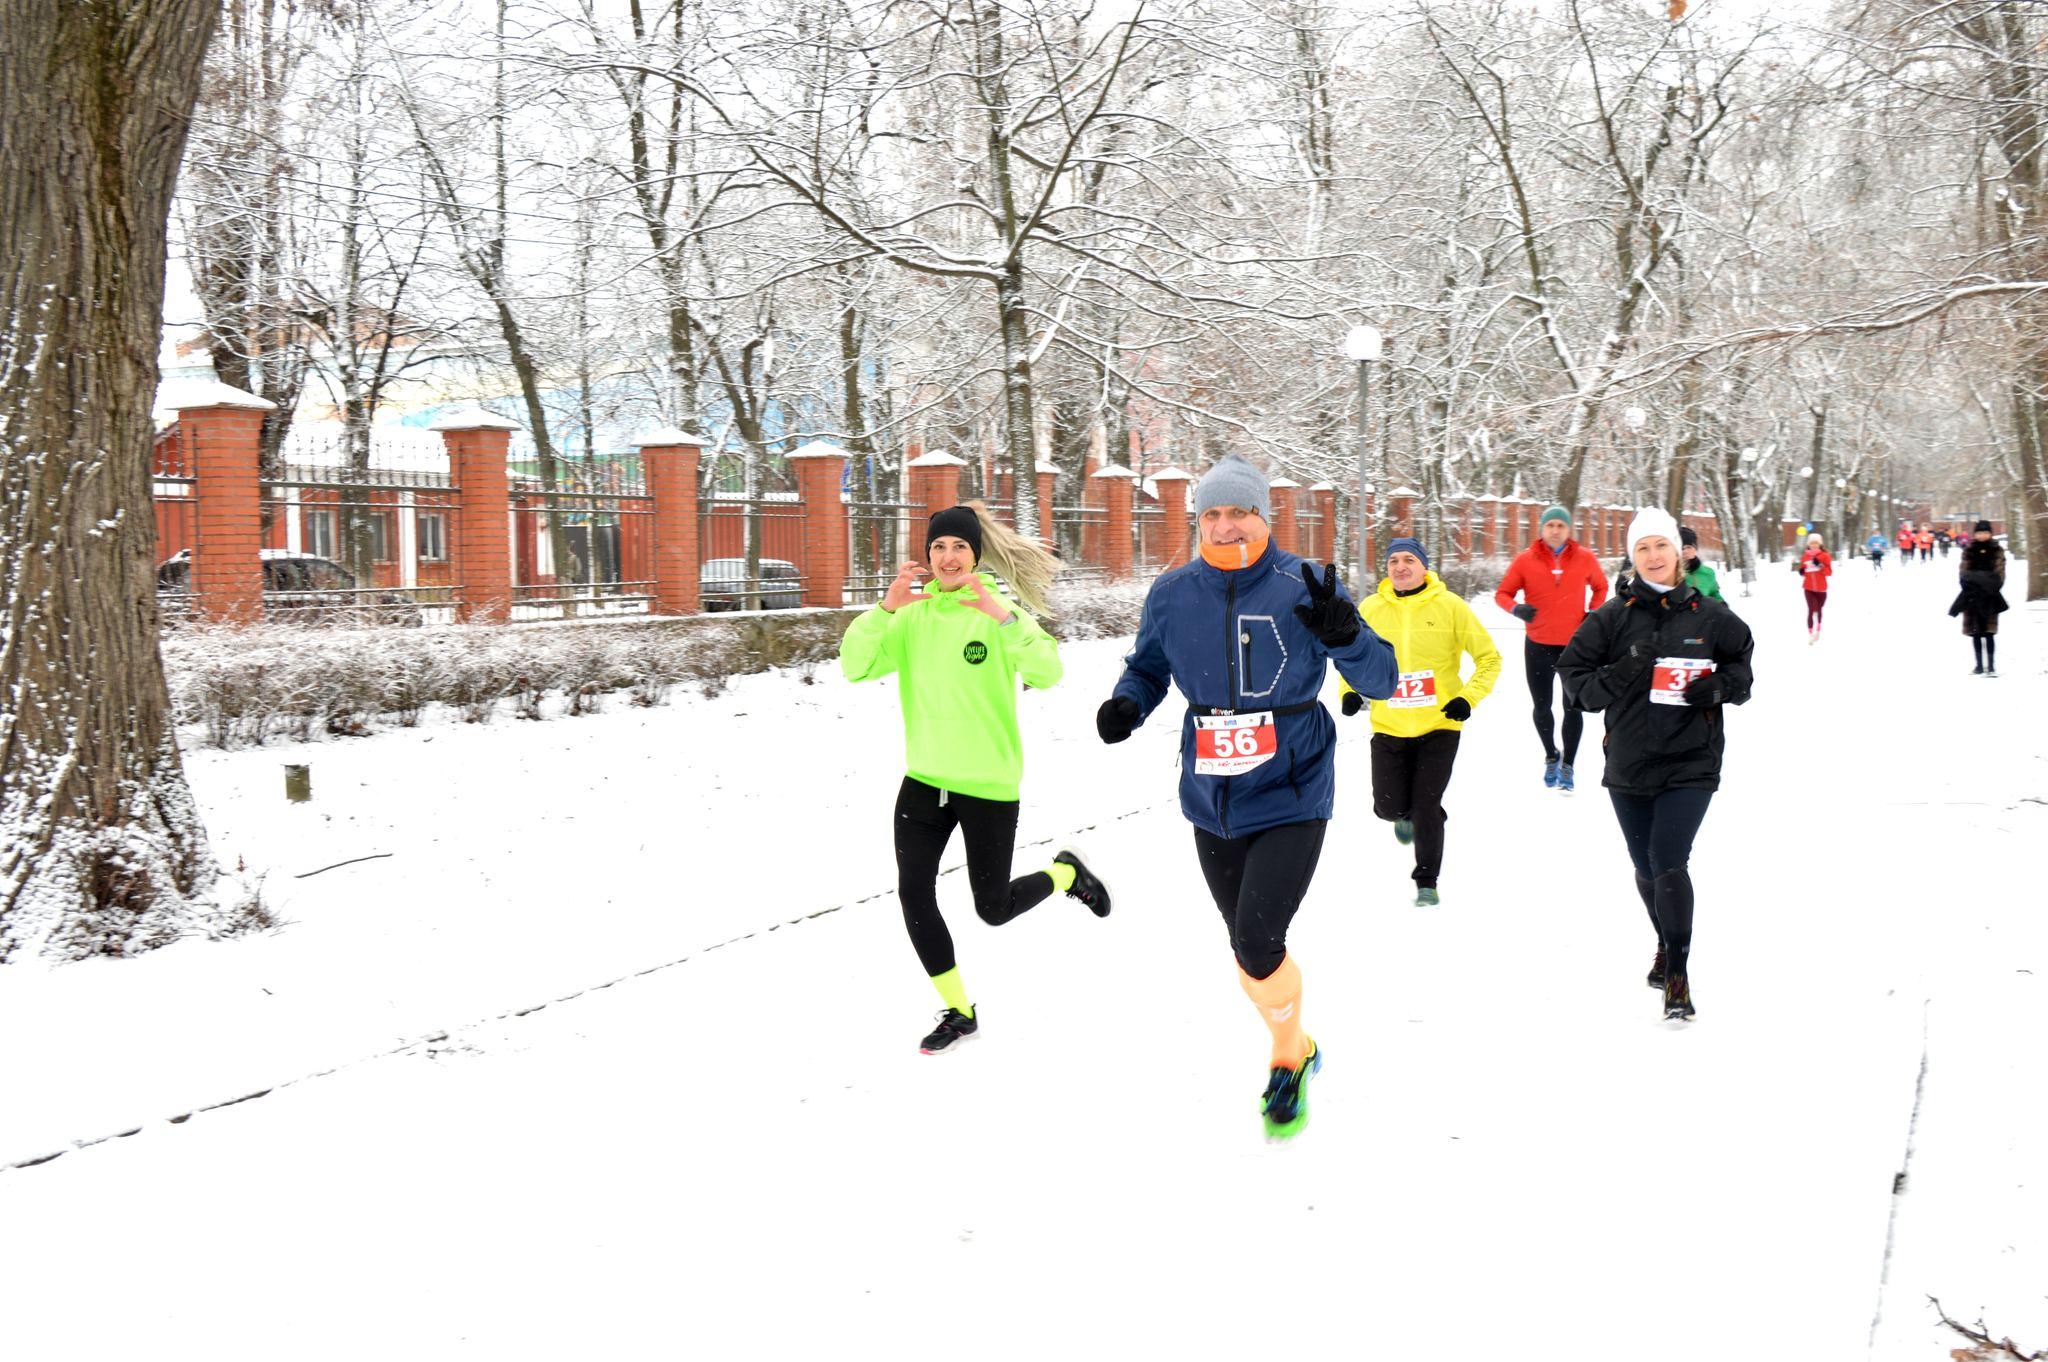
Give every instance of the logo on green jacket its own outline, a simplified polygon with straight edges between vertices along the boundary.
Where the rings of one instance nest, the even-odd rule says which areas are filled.
[[[967,642],[963,649],[963,657],[970,665],[979,665],[984,662],[988,654],[987,645],[979,640]]]

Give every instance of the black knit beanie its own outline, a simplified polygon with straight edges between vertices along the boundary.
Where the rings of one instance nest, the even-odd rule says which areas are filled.
[[[1993,526],[1991,521],[1983,519],[1979,519],[1975,524],[1973,533],[1980,531],[1985,532],[1993,532]]]
[[[931,542],[937,538],[950,535],[966,541],[972,549],[977,563],[982,559],[983,541],[980,522],[972,508],[962,505],[957,505],[933,514],[929,523],[925,543],[925,558],[929,563]]]
[[[1687,547],[1697,548],[1698,538],[1697,533],[1691,526],[1680,526],[1680,541],[1682,546]]]

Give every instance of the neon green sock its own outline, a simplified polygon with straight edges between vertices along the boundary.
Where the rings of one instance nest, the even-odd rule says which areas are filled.
[[[1076,876],[1076,867],[1069,863],[1056,861],[1047,868],[1046,872],[1053,882],[1056,892],[1066,893],[1072,889]]]
[[[969,1001],[957,966],[940,975],[932,976],[932,982],[947,1006],[969,1018],[974,1016],[973,1008]]]

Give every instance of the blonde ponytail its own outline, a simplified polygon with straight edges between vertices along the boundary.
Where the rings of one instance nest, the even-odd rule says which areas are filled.
[[[1061,564],[1041,539],[1021,535],[993,517],[982,500],[965,503],[974,513],[981,529],[982,549],[979,565],[989,568],[1006,583],[1020,604],[1035,617],[1050,614],[1049,589]]]

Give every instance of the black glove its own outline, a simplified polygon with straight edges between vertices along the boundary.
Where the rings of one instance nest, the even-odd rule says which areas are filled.
[[[1628,679],[1639,675],[1650,668],[1657,654],[1656,642],[1652,639],[1640,639],[1632,642],[1627,651],[1610,666],[1610,675],[1619,679]]]
[[[1472,713],[1472,707],[1464,697],[1460,696],[1452,699],[1441,708],[1441,712],[1449,719],[1461,723],[1469,719]]]
[[[1365,698],[1357,691],[1346,691],[1342,696],[1340,703],[1340,708],[1343,715],[1348,717],[1356,714],[1366,706]]]
[[[1723,677],[1717,673],[1698,677],[1686,687],[1683,697],[1687,705],[1695,707],[1705,707],[1719,705],[1725,702],[1727,687]]]
[[[1131,734],[1139,722],[1139,709],[1135,702],[1124,696],[1115,696],[1104,702],[1098,710],[1096,721],[1099,736],[1106,745],[1125,741]]]
[[[1538,612],[1536,608],[1526,603],[1519,603],[1512,607],[1511,613],[1518,619],[1526,623],[1531,622],[1537,617]]]
[[[1334,650],[1349,646],[1358,636],[1360,617],[1355,607],[1336,594],[1336,565],[1328,564],[1323,580],[1318,583],[1311,565],[1303,563],[1301,572],[1310,596],[1310,604],[1295,606],[1295,615],[1327,649]]]

